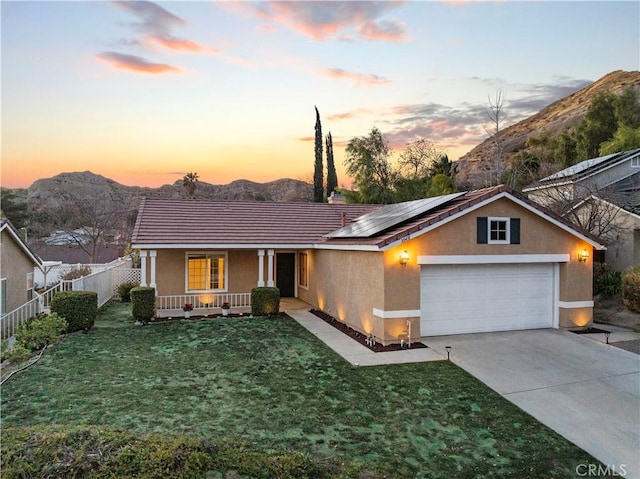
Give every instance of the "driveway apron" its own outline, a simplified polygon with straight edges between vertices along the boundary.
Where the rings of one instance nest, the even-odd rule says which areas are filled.
[[[543,329],[535,330],[474,334],[421,338],[429,347],[446,356],[445,346],[451,346],[451,360],[528,413],[592,455],[619,475],[630,478],[640,478],[640,356],[630,352],[562,330]]]

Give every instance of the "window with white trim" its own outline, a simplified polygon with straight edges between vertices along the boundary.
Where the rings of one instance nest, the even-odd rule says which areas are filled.
[[[223,252],[195,252],[191,253],[187,253],[186,292],[209,291],[225,291],[227,282],[227,253]]]
[[[640,156],[636,156],[631,159],[631,167],[634,168],[640,168]]]
[[[506,244],[510,243],[510,235],[509,228],[510,218],[492,217],[488,217],[488,244]]]

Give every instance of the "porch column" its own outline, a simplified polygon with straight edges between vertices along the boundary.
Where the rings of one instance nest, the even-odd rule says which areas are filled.
[[[141,268],[141,287],[146,287],[147,285],[146,273],[147,271],[147,251],[145,250],[141,250],[140,252]]]
[[[269,248],[268,253],[268,273],[267,286],[272,287],[275,285],[274,280],[274,250]]]
[[[155,250],[150,250],[149,253],[150,258],[151,262],[150,267],[150,282],[149,286],[153,288],[156,288],[156,261],[157,251]],[[156,296],[157,294],[157,289],[156,291]]]
[[[265,251],[264,249],[260,249],[259,251],[258,249],[258,281],[257,286],[259,287],[263,287],[265,286],[264,275],[264,261]]]

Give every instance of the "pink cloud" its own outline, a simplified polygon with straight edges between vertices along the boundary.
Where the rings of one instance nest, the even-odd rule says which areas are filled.
[[[394,20],[390,21],[372,22],[366,22],[359,29],[360,37],[371,40],[379,40],[391,42],[400,42],[406,40],[406,32],[404,23]]]
[[[379,18],[388,11],[401,5],[401,1],[337,1],[329,3],[316,1],[273,1],[271,2],[255,2],[243,5],[241,9],[236,6],[235,11],[241,11],[249,13],[270,22],[284,25],[301,34],[317,40],[323,40],[331,38],[348,39],[354,38],[352,34],[344,33],[345,30],[357,32],[360,38],[368,40],[397,41],[403,41],[406,35],[404,23],[394,20],[386,20]]]
[[[334,79],[349,80],[353,81],[355,85],[359,87],[362,86],[367,87],[384,85],[392,82],[390,79],[372,74],[363,74],[354,72],[350,72],[339,68],[329,68],[323,71],[324,75]]]
[[[165,48],[177,51],[197,53],[208,53],[217,54],[221,53],[221,50],[192,41],[185,39],[178,38],[168,35],[164,36],[152,35],[148,35],[146,38],[148,41]]]
[[[107,63],[114,68],[138,73],[159,74],[180,72],[181,70],[171,65],[159,63],[153,63],[137,56],[122,54],[115,52],[104,52],[97,55],[97,58]]]

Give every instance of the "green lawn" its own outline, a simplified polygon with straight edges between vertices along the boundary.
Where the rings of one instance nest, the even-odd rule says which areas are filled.
[[[291,318],[215,318],[189,322],[173,322],[139,327],[130,320],[127,305],[112,303],[101,312],[96,326],[89,334],[75,333],[64,337],[61,343],[49,349],[37,365],[13,377],[1,387],[2,426],[69,424],[103,425],[145,433],[168,433],[244,442],[257,451],[303,451],[319,461],[356,461],[368,470],[394,477],[563,478],[574,477],[577,464],[598,463],[591,456],[545,427],[449,361],[372,367],[352,367]]]

